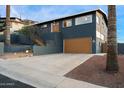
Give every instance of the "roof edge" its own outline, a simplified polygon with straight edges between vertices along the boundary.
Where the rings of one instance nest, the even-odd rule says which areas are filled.
[[[62,20],[60,19],[65,19],[71,17],[77,16],[83,14],[85,14],[98,11],[99,12],[103,14],[107,24],[107,14],[100,8],[92,10],[89,11],[86,11],[74,14],[70,15],[57,18],[46,21],[40,22],[33,25],[38,25],[50,22],[55,21]]]

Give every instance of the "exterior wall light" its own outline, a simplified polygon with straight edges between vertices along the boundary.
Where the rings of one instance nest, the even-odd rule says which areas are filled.
[[[96,42],[93,38],[92,42],[95,43]]]

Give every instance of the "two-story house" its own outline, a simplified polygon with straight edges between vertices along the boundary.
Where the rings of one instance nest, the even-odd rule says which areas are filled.
[[[66,17],[55,19],[48,21],[36,24],[34,25],[40,28],[39,33],[40,35],[40,32],[52,34],[53,33],[59,33],[61,34],[61,38],[62,39],[58,41],[56,40],[55,41],[60,43],[62,51],[60,52],[67,53],[100,53],[101,51],[101,44],[106,42],[107,40],[107,17],[105,13],[100,9],[96,9],[98,10],[94,10],[81,13],[73,15],[71,15]],[[45,40],[48,40],[46,39],[51,37],[50,36],[46,34],[44,34]],[[56,39],[57,39],[61,39],[58,36]],[[51,13],[50,17],[52,15]]]

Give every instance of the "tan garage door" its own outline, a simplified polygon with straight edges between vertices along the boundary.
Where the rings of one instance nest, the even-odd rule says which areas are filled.
[[[92,42],[91,38],[75,38],[73,39],[65,39],[64,42],[64,53],[92,53],[92,44],[91,40]]]

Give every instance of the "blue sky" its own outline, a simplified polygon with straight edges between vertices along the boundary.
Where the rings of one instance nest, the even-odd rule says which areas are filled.
[[[105,11],[106,15],[107,13],[107,6],[105,5],[16,5],[18,6],[14,5],[16,6],[11,6],[11,16],[16,17],[21,17],[23,19],[30,19],[41,22],[43,21],[47,21],[48,20],[57,18],[70,15],[73,14],[79,13],[82,12],[91,10],[100,8]],[[124,44],[124,35],[123,37],[124,33],[123,28],[124,28],[123,23],[124,25],[124,11],[123,13],[124,6],[117,6],[117,38],[118,42],[123,42]],[[5,16],[5,6],[0,5],[0,14],[1,16]]]

